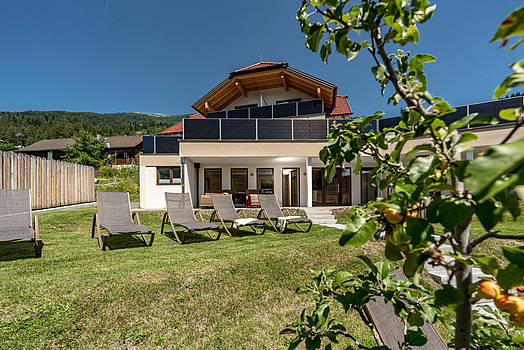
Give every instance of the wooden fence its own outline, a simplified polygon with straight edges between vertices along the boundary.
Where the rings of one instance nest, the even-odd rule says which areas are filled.
[[[95,200],[94,187],[94,167],[80,165],[61,161],[53,160],[16,153],[0,152],[0,189],[31,189],[32,209],[42,209],[67,205],[91,202]]]

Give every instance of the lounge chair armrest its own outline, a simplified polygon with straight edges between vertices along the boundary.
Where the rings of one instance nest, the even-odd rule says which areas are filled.
[[[39,225],[38,214],[34,214],[34,225],[35,239],[38,240],[39,238]]]
[[[138,212],[133,212],[132,214],[132,218],[136,217],[137,223],[138,224],[140,225],[141,224],[139,214],[138,216]]]
[[[236,208],[237,213],[240,213],[244,218],[248,218],[247,217],[244,210],[246,208]]]
[[[204,221],[202,214],[202,211],[200,209],[196,209],[195,208],[194,213],[196,216],[198,213],[198,217],[199,217],[201,221]]]

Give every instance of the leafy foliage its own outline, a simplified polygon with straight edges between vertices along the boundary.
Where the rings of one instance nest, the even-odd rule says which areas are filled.
[[[505,298],[511,292],[510,288],[524,284],[524,256],[520,248],[504,248],[504,254],[509,264],[502,271],[492,257],[474,255],[474,248],[481,240],[498,236],[492,232],[508,212],[514,220],[521,214],[519,194],[524,187],[524,140],[509,142],[516,129],[523,124],[522,109],[514,109],[500,112],[502,118],[515,121],[514,126],[500,144],[491,147],[482,155],[473,160],[463,158],[460,154],[473,149],[468,143],[477,139],[475,134],[461,129],[468,124],[498,124],[497,116],[470,114],[448,125],[440,118],[454,111],[445,100],[427,91],[427,79],[424,72],[424,64],[436,61],[435,57],[425,53],[410,54],[400,48],[408,44],[416,44],[419,40],[418,25],[430,19],[435,9],[427,0],[385,0],[365,1],[351,5],[349,1],[340,0],[328,1],[304,0],[297,15],[309,49],[320,54],[320,58],[326,63],[333,47],[350,61],[365,49],[370,53],[376,65],[371,68],[383,95],[389,86],[393,92],[387,99],[390,104],[404,103],[399,124],[379,131],[370,126],[376,120],[382,118],[382,112],[354,119],[343,128],[337,128],[329,135],[327,144],[319,153],[320,159],[326,164],[325,177],[330,182],[336,173],[336,168],[356,160],[355,172],[361,171],[362,157],[372,158],[377,164],[371,172],[372,182],[387,195],[361,207],[352,208],[351,222],[338,242],[342,245],[358,246],[383,235],[386,240],[385,255],[387,259],[401,262],[404,273],[420,288],[420,277],[426,263],[441,266],[457,279],[457,287],[445,283],[442,289],[428,293],[428,298],[420,304],[436,313],[445,307],[458,315],[454,345],[458,349],[468,349],[475,344],[470,305],[480,298],[472,296],[476,286],[471,284],[471,269],[475,266],[492,274],[502,287]],[[320,348],[320,338],[326,336],[335,343],[337,333],[331,337],[333,324],[343,332],[335,320],[327,321],[329,298],[337,298],[339,286],[331,282],[333,270],[314,272],[315,286],[306,288],[316,294],[316,309],[310,317],[304,314],[295,326],[296,336],[291,348],[306,339],[306,348]],[[520,9],[511,14],[501,25],[493,40],[523,34],[524,12]],[[524,325],[524,300],[508,298],[499,302],[514,330]],[[513,68],[515,72],[497,88],[495,95],[500,96],[523,83],[522,64],[520,60]],[[471,240],[468,227],[475,214],[487,232],[479,241]],[[360,285],[372,287],[377,280],[377,266],[368,261],[372,273],[357,280]],[[452,243],[454,263],[447,262],[440,248],[445,241]],[[357,294],[358,287],[350,286],[357,306],[369,300],[370,294]],[[397,47],[394,53],[388,53],[386,48],[392,45]],[[397,313],[409,322],[409,314]],[[511,343],[497,342],[492,343],[498,347]],[[406,333],[406,342],[411,336],[415,333]],[[397,290],[394,294],[398,296],[404,293]],[[416,345],[414,340],[405,347]],[[327,323],[327,330],[320,330]],[[363,39],[363,32],[369,35]],[[389,301],[395,304],[393,296]]]
[[[97,169],[104,165],[109,164],[111,158],[104,155],[104,146],[103,141],[96,138],[86,131],[82,130],[73,136],[75,143],[69,146],[65,149],[64,160],[69,162],[91,166]]]
[[[15,145],[28,145],[43,139],[65,138],[72,137],[79,130],[85,130],[94,135],[110,136],[127,135],[154,135],[179,121],[187,115],[168,116],[137,113],[123,113],[101,114],[89,112],[45,111],[27,111],[23,112],[0,112],[0,139]]]

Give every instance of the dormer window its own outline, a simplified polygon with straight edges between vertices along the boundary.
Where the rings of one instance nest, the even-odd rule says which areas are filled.
[[[297,99],[292,99],[276,101],[276,104],[280,104],[293,103],[300,102],[301,100],[301,98],[295,98]]]

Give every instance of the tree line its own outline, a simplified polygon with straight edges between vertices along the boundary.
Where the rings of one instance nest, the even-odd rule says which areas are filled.
[[[93,135],[111,136],[130,135],[155,135],[184,118],[189,114],[171,115],[162,115],[142,113],[114,113],[102,114],[91,112],[45,111],[24,111],[22,112],[0,112],[0,150],[11,150],[21,145],[26,146],[43,139],[70,138],[81,130],[86,131]]]

